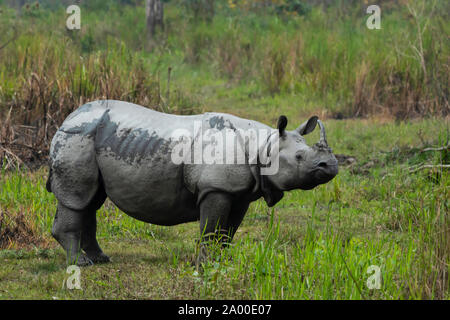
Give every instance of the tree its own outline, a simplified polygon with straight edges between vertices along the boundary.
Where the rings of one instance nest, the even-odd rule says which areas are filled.
[[[162,30],[164,30],[163,13],[163,4],[161,0],[146,0],[146,17],[147,35],[149,40],[152,41],[154,38],[157,25],[160,26]]]

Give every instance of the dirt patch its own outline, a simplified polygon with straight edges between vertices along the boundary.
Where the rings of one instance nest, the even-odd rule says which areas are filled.
[[[31,246],[45,247],[49,247],[49,242],[37,233],[34,226],[32,224],[22,212],[15,214],[14,215],[5,211],[0,208],[0,249],[9,249],[13,248],[15,249],[33,247]]]
[[[374,167],[382,165],[378,159],[373,159],[366,162],[361,163],[357,161],[356,157],[348,155],[338,154],[335,155],[338,161],[339,166],[342,167],[347,168],[351,173],[356,174],[360,174],[365,175],[369,174],[370,170]]]
[[[353,156],[341,154],[335,154],[335,156],[338,161],[338,165],[341,166],[351,166],[357,163],[357,159]]]

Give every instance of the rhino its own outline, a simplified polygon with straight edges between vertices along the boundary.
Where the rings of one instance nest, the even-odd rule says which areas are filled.
[[[102,100],[90,102],[79,107],[66,118],[52,139],[49,157],[49,175],[46,187],[57,199],[57,209],[51,233],[67,253],[67,263],[82,266],[108,262],[110,258],[101,249],[96,238],[96,212],[108,198],[123,212],[136,219],[152,224],[168,226],[195,221],[199,221],[201,246],[197,262],[203,262],[207,257],[208,242],[219,239],[223,246],[229,245],[242,221],[250,203],[262,197],[270,208],[282,199],[285,191],[297,189],[309,190],[334,178],[338,172],[338,162],[327,142],[324,125],[315,115],[292,131],[286,131],[287,117],[280,116],[275,129],[262,123],[228,114],[211,112],[197,115],[176,115],[164,113],[124,101]],[[210,163],[190,161],[193,157],[187,153],[178,161],[174,161],[174,150],[180,146],[180,141],[187,141],[188,152],[193,150],[199,135],[193,131],[196,125],[203,131],[214,130],[214,135],[243,130],[266,131],[270,133],[258,142],[256,148],[269,157],[270,161],[262,162],[260,155],[249,159],[249,140],[239,140],[246,161],[242,163]],[[313,131],[318,124],[320,128],[320,141],[312,146],[308,146],[303,136]],[[270,174],[261,174],[271,162],[270,154],[277,144],[277,171]],[[191,134],[194,140],[183,140],[173,134],[176,130]],[[217,141],[205,139],[199,146],[211,146]]]

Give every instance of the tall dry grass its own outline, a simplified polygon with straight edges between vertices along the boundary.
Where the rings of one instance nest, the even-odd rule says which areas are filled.
[[[157,109],[161,103],[159,80],[146,74],[141,62],[131,56],[116,57],[113,53],[101,53],[84,57],[77,56],[66,43],[58,47],[52,46],[42,37],[40,44],[33,51],[33,56],[38,59],[29,59],[29,52],[22,50],[19,46],[14,48],[18,50],[5,59],[15,59],[16,63],[15,68],[20,75],[17,79],[13,92],[9,97],[7,92],[3,97],[2,110],[5,116],[0,118],[2,133],[0,141],[4,153],[15,153],[21,149],[21,155],[26,154],[25,160],[30,161],[39,155],[34,154],[38,150],[45,154],[48,149],[51,137],[68,114],[87,101],[102,99],[113,99],[129,101]],[[130,58],[131,65],[129,69],[124,69],[114,63],[115,59],[120,60]]]

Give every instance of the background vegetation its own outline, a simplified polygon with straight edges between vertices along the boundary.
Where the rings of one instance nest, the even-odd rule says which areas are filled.
[[[381,8],[381,30],[366,29],[366,1],[258,1],[244,0],[216,1],[213,12],[202,9],[202,0],[165,0],[163,31],[159,28],[151,44],[148,40],[143,0],[81,0],[81,30],[67,31],[65,9],[72,1],[0,1],[0,161],[1,167],[0,187],[0,298],[223,298],[306,299],[449,299],[450,242],[448,154],[449,6],[448,1],[377,1]],[[167,228],[144,224],[126,216],[109,202],[99,212],[99,241],[113,260],[111,264],[82,269],[82,292],[63,289],[61,284],[66,277],[64,253],[49,236],[57,200],[43,188],[48,169],[31,170],[45,162],[52,135],[67,115],[86,101],[105,98],[130,101],[161,111],[182,114],[221,111],[261,121],[273,126],[281,113],[289,117],[289,128],[294,128],[308,116],[318,114],[326,123],[329,143],[340,157],[340,174],[330,183],[307,192],[292,191],[271,211],[260,201],[253,204],[231,249],[222,252],[199,274],[193,266],[198,225],[194,223]],[[383,285],[380,290],[370,290],[366,284],[369,265],[380,265]],[[308,141],[318,140],[316,132]]]

